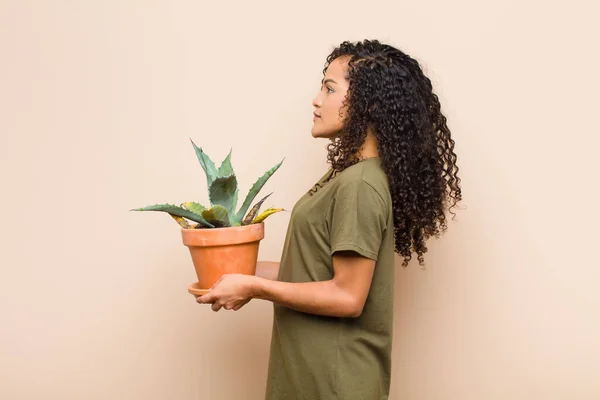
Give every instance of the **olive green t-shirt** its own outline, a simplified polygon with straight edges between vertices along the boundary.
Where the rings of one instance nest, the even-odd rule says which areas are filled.
[[[332,256],[336,251],[349,250],[376,261],[373,279],[362,314],[356,318],[327,317],[297,311],[274,303],[274,316],[266,395],[266,400],[349,400],[360,399],[375,400],[388,399],[390,382],[393,316],[394,245],[392,204],[387,177],[381,167],[379,157],[365,159],[347,168],[319,187],[312,196],[307,193],[297,202],[292,211],[282,255],[278,279],[287,282],[307,282],[331,280],[334,274]],[[333,170],[329,170],[318,182],[323,183]]]

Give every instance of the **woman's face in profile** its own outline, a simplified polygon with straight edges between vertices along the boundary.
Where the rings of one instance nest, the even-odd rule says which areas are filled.
[[[339,134],[343,126],[347,108],[342,104],[345,98],[348,90],[349,84],[345,77],[347,65],[347,59],[343,57],[339,57],[332,61],[328,67],[319,92],[312,103],[315,108],[313,117],[313,126],[311,132],[312,136],[316,138],[333,138]]]

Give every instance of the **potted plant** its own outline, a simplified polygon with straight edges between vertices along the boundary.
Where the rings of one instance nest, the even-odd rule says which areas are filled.
[[[237,180],[231,162],[231,150],[218,169],[205,152],[191,141],[199,161],[206,175],[210,205],[209,209],[196,202],[185,202],[178,206],[170,204],[157,204],[133,209],[129,211],[158,211],[167,213],[180,225],[184,245],[189,248],[198,281],[189,286],[188,292],[194,295],[206,294],[222,275],[230,273],[255,274],[260,240],[264,239],[264,220],[269,216],[285,209],[271,207],[258,214],[262,204],[272,193],[268,194],[250,208],[250,206],[266,182],[282,164],[283,160],[269,170],[256,181],[249,191],[241,207],[236,211],[238,199],[238,189]]]

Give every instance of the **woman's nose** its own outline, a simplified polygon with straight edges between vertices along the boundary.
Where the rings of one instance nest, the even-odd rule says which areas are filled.
[[[313,100],[312,105],[315,107],[321,107],[321,98],[320,94],[321,93],[317,94]]]

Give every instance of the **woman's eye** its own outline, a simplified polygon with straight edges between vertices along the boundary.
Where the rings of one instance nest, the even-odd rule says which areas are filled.
[[[331,88],[327,87],[328,92],[333,92],[333,90]]]

